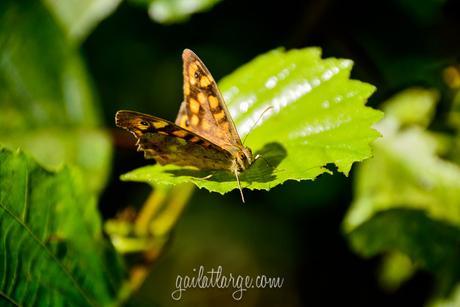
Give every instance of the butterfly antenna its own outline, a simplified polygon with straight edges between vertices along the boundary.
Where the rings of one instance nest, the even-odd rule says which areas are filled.
[[[244,144],[245,141],[248,136],[251,132],[256,126],[262,118],[266,112],[272,109],[274,107],[270,105],[270,106],[267,107],[262,113],[257,120],[252,126],[248,132],[245,136],[242,143]]]
[[[258,154],[257,154],[254,159],[254,161],[258,160],[259,158],[263,160],[266,164],[269,167],[273,169],[275,169],[275,167],[268,162],[267,159],[265,159],[262,155]]]
[[[235,170],[235,174],[237,181],[241,196],[243,204],[244,202],[245,204],[245,201],[243,193],[240,182],[238,174],[238,172],[239,171]]]

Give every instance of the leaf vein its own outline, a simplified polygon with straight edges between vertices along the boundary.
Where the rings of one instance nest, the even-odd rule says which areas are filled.
[[[16,306],[22,306],[12,298],[6,294],[2,291],[0,289],[0,297],[2,297],[9,301],[11,303]]]
[[[77,281],[72,275],[55,256],[32,231],[25,223],[2,203],[0,203],[0,207],[9,215],[21,226],[25,229],[30,236],[38,245],[40,247],[47,253],[56,264],[59,268],[64,274],[75,286],[78,291],[82,296],[90,305],[94,306],[96,305],[89,297],[81,287]]]

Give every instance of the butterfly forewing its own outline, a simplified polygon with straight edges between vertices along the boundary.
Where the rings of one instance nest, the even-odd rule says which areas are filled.
[[[197,55],[187,48],[183,53],[184,98],[178,116],[175,123],[186,128],[204,137],[217,145],[227,149],[242,147],[241,140],[220,92],[215,81],[203,62],[199,59]]]
[[[173,164],[181,166],[193,166],[202,169],[229,169],[232,164],[232,155],[226,150],[198,135],[173,123],[163,119],[149,115],[131,111],[118,111],[116,115],[116,125],[129,131],[135,135],[138,140],[138,149],[144,151],[146,158],[152,158],[162,165],[167,164]]]

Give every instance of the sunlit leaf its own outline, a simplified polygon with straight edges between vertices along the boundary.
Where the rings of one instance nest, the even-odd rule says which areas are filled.
[[[120,287],[120,283],[123,272],[114,250],[108,246],[103,237],[95,198],[87,190],[83,179],[75,169],[65,168],[57,172],[51,172],[44,169],[22,152],[13,152],[0,148],[0,233],[2,245],[0,252],[0,305],[14,304],[18,306],[32,306],[36,305],[59,306],[67,305],[82,306],[108,305],[113,301]]]
[[[381,118],[382,113],[365,106],[366,99],[373,93],[374,87],[366,83],[348,79],[353,63],[349,60],[331,58],[322,59],[318,47],[291,51],[275,50],[258,57],[229,75],[220,82],[220,87],[240,134],[243,138],[248,134],[245,144],[251,148],[255,154],[259,154],[265,159],[259,159],[247,170],[241,174],[242,186],[251,189],[269,189],[288,180],[310,180],[325,172],[330,172],[325,165],[334,164],[340,172],[347,174],[354,162],[361,161],[372,156],[369,144],[380,135],[370,127]],[[225,171],[212,172],[213,176],[206,180],[200,179],[211,172],[177,167],[171,165],[163,167],[155,165],[141,168],[124,175],[122,179],[126,180],[165,184],[175,184],[185,182],[192,182],[211,191],[225,193],[237,187],[234,175]],[[264,112],[264,117],[258,120]],[[257,121],[257,126],[252,128]]]

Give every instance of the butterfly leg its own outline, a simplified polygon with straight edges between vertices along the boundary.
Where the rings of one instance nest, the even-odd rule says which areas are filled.
[[[243,193],[240,182],[238,174],[238,170],[235,170],[234,173],[236,177],[237,181],[241,196],[243,204],[244,202],[245,204],[245,201]]]
[[[196,179],[205,180],[210,179],[213,175],[214,174],[210,174],[208,175],[203,177],[199,177]]]

